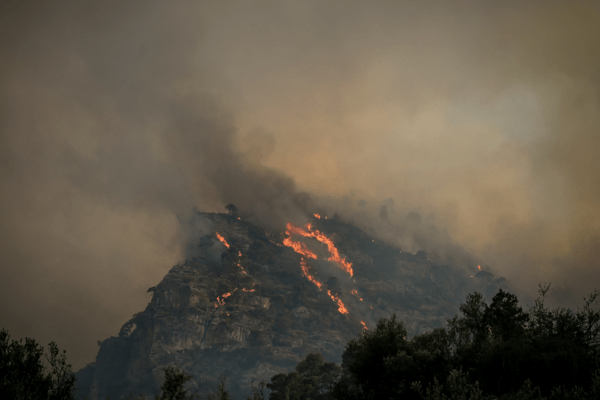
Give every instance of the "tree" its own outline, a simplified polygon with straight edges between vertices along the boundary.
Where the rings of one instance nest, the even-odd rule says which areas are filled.
[[[225,206],[225,207],[228,211],[230,216],[235,216],[237,215],[238,209],[234,204],[230,203]]]
[[[44,355],[49,364],[49,372],[43,365],[41,359],[44,354],[43,348],[32,339],[26,337],[24,345],[22,340],[9,342],[10,338],[9,332],[3,329],[0,333],[0,398],[4,399],[51,400],[61,400],[74,399],[75,383],[76,379],[71,370],[71,365],[67,364],[65,350],[61,354],[56,344],[52,341],[49,345],[50,355]]]
[[[407,388],[407,384],[415,380],[405,381],[414,365],[411,346],[405,339],[407,332],[402,321],[397,321],[395,313],[390,319],[382,318],[378,323],[375,330],[363,332],[359,338],[350,340],[347,345],[342,357],[343,376],[334,389],[335,398],[354,399],[363,399],[396,398],[402,395]]]
[[[218,385],[216,397],[213,393],[208,396],[208,400],[231,400],[229,393],[226,388],[226,377],[222,377]]]
[[[522,337],[525,331],[525,325],[529,319],[529,315],[523,311],[518,304],[518,300],[515,295],[505,292],[500,288],[497,294],[493,297],[491,305],[485,312],[485,321],[489,326],[493,335],[501,338],[505,341],[515,338]]]
[[[193,377],[187,375],[177,367],[169,366],[164,368],[165,376],[165,380],[161,388],[162,394],[154,396],[156,400],[184,400],[193,399],[193,396],[187,396],[187,391],[184,386],[186,382],[190,380]]]
[[[283,373],[273,376],[270,383],[266,385],[272,392],[269,397],[270,400],[297,400],[320,399],[330,399],[333,397],[329,393],[338,380],[341,373],[341,368],[334,363],[326,362],[321,354],[317,353],[311,353],[302,361],[296,366],[295,371],[288,374]]]

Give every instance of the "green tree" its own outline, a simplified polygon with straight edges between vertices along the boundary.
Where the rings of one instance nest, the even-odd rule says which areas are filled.
[[[192,377],[187,375],[177,367],[173,366],[164,367],[165,376],[165,380],[162,386],[160,395],[155,395],[155,400],[185,400],[192,399],[196,396],[192,395],[188,396],[187,391],[184,386]]]
[[[0,333],[0,398],[4,399],[61,400],[73,399],[76,379],[71,370],[71,365],[67,364],[65,350],[61,354],[55,342],[49,343],[49,355],[44,355],[43,347],[39,346],[35,340],[28,338],[18,341],[10,341],[9,332],[3,329]],[[43,354],[49,364],[49,371],[43,366],[42,359]]]
[[[293,400],[326,399],[332,398],[330,392],[338,380],[341,373],[341,368],[334,363],[326,362],[321,354],[317,353],[311,353],[302,361],[296,366],[295,371],[288,374],[283,373],[273,376],[270,383],[266,385],[271,391],[269,398],[271,400]]]
[[[226,388],[226,377],[222,377],[219,383],[217,390],[216,397],[213,393],[208,396],[208,400],[231,400],[230,395]]]
[[[492,302],[488,309],[485,311],[484,318],[493,335],[500,337],[503,341],[507,341],[513,338],[519,338],[523,336],[525,331],[525,325],[529,319],[529,315],[523,311],[518,304],[518,300],[515,295],[505,292],[500,288],[497,294],[493,297]]]
[[[336,398],[351,399],[378,399],[397,398],[403,394],[408,384],[416,380],[406,378],[414,372],[415,363],[411,346],[406,340],[407,331],[402,321],[397,321],[395,313],[390,319],[382,318],[374,330],[365,332],[357,339],[350,340],[347,345],[342,357],[343,376],[336,386],[333,393]]]

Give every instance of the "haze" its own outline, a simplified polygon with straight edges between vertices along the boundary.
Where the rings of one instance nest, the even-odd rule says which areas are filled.
[[[185,257],[186,234],[177,222],[194,208],[224,213],[224,204],[235,203],[247,219],[278,230],[287,219],[300,220],[315,208],[372,226],[378,236],[414,253],[422,248],[446,256],[458,245],[489,271],[507,278],[521,296],[534,296],[539,282],[552,282],[556,304],[575,306],[600,283],[600,172],[600,5],[591,1],[256,1],[93,1],[3,1],[0,9],[0,324],[15,338],[32,337],[44,345],[55,340],[77,370],[95,359],[98,341],[117,334],[122,324],[145,307],[151,295],[145,291],[159,282],[172,266]],[[383,204],[388,212],[388,220],[379,218]]]

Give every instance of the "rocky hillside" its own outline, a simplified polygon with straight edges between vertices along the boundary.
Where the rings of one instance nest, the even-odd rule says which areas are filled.
[[[268,380],[277,373],[290,370],[310,352],[321,352],[328,361],[340,362],[345,343],[376,323],[379,318],[395,313],[405,322],[410,336],[442,325],[455,314],[468,293],[478,290],[490,298],[505,281],[487,273],[477,273],[477,265],[464,265],[452,260],[443,262],[434,255],[421,251],[414,255],[379,241],[352,225],[336,219],[316,218],[304,228],[288,224],[288,230],[280,235],[269,234],[262,229],[237,217],[223,214],[196,213],[195,220],[196,237],[193,257],[173,267],[158,285],[149,289],[154,294],[148,306],[124,325],[118,335],[102,341],[96,360],[77,373],[79,392],[93,399],[124,399],[129,392],[151,394],[160,387],[166,365],[177,365],[194,378],[186,386],[205,394],[215,388],[220,376],[228,376],[227,385],[235,399],[246,398],[252,380]]]

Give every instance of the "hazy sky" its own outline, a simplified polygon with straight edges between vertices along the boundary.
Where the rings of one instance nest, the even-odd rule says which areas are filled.
[[[201,211],[225,211],[224,204],[234,202],[249,219],[275,227],[319,205],[355,220],[371,219],[380,235],[414,253],[425,243],[442,253],[448,241],[462,246],[493,273],[507,277],[520,293],[535,294],[538,282],[554,282],[556,299],[579,300],[600,284],[600,4],[593,1],[220,1],[105,1],[3,1],[0,10],[0,322],[16,338],[30,336],[44,344],[54,339],[77,369],[94,360],[98,341],[118,334],[119,327],[151,300],[147,288],[156,285],[171,267],[184,257],[185,236],[176,219],[196,206]],[[447,235],[442,239],[427,234],[432,223]],[[401,235],[392,233],[389,223],[411,227]],[[388,205],[389,222],[379,221],[380,205]],[[418,212],[422,219],[405,218],[409,211]]]

